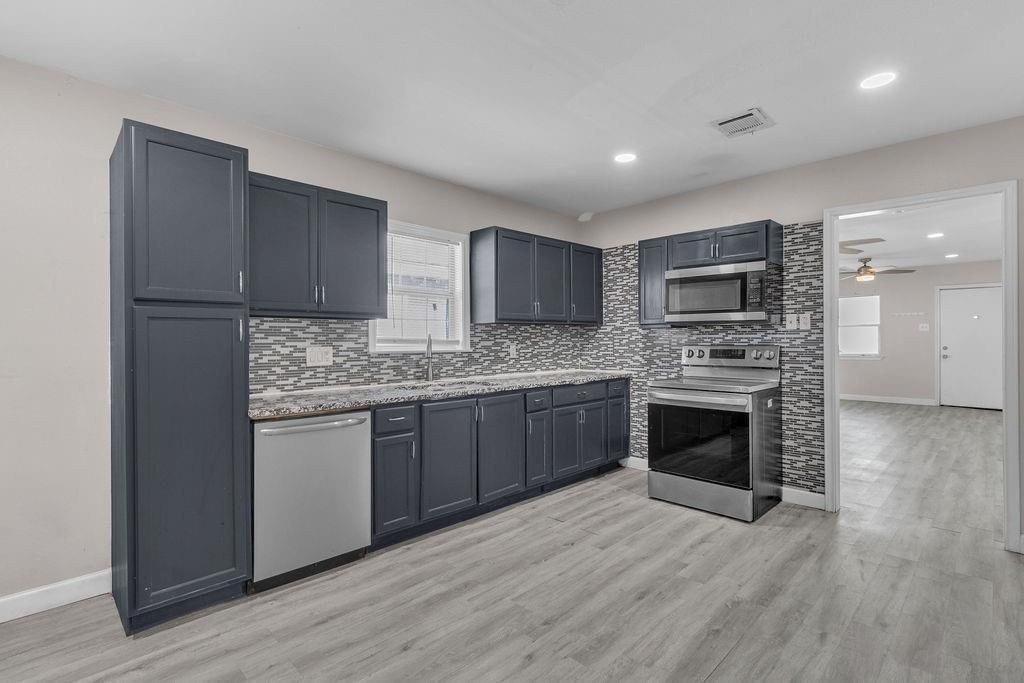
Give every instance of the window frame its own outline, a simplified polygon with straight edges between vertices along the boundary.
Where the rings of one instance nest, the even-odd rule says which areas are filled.
[[[448,231],[396,220],[389,220],[387,232],[461,245],[462,305],[461,325],[462,337],[458,347],[433,348],[433,353],[461,353],[471,351],[470,292],[470,238],[468,234]],[[368,349],[370,354],[398,354],[425,353],[424,345],[400,344],[379,344],[376,337],[377,327],[377,320],[370,320],[368,327]]]
[[[882,356],[882,311],[880,294],[857,294],[859,295],[841,296],[837,297],[837,326],[836,339],[838,358],[846,360],[880,360]],[[839,302],[844,299],[857,299],[859,298],[876,298],[878,302],[878,322],[874,324],[854,324],[842,325],[840,317],[841,304]],[[869,327],[876,329],[877,347],[877,353],[843,353],[839,347],[840,328]]]

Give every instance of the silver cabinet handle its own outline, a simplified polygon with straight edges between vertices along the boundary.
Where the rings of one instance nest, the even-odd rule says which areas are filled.
[[[319,303],[319,287],[315,285],[314,285],[313,289],[314,295],[314,303]]]
[[[528,420],[527,425],[528,423],[528,434],[532,435],[532,420]]]
[[[411,445],[411,459],[415,461],[416,453],[416,442],[412,440]]]
[[[574,302],[571,306],[571,314],[574,318],[576,314],[576,306]]]
[[[238,273],[238,281],[239,293],[243,293],[243,272],[241,269]]]
[[[292,434],[355,426],[365,423],[367,418],[351,418],[347,419],[315,424],[303,425],[288,427],[264,428],[259,431],[262,435],[270,436]]]
[[[242,342],[243,340],[243,321],[240,317],[239,322],[239,341]]]
[[[402,416],[398,417],[394,417],[388,418],[388,421],[391,422],[403,421],[407,418],[405,416]]]
[[[479,420],[480,422],[484,421],[484,408],[482,404],[480,404],[479,407]]]
[[[326,293],[325,286],[321,284],[320,290],[321,288],[321,292],[320,303],[325,304],[326,302]]]

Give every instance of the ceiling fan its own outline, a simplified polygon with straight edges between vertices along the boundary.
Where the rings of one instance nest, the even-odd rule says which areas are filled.
[[[859,259],[862,265],[855,271],[841,271],[841,274],[848,276],[839,279],[844,280],[854,278],[859,282],[868,282],[873,280],[876,275],[897,274],[907,274],[917,272],[913,269],[901,269],[893,267],[884,267],[877,268],[868,264],[872,257],[864,257]]]
[[[879,243],[886,241],[882,238],[867,238],[865,239],[861,239],[841,241],[839,243],[839,253],[845,255],[852,255],[862,253],[864,250],[852,248],[855,246]]]

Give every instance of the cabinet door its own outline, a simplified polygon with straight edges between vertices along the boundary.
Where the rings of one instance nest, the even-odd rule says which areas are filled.
[[[766,230],[764,222],[747,224],[716,230],[716,261],[722,263],[752,261],[766,259]]]
[[[624,398],[608,399],[607,407],[608,411],[608,419],[607,458],[609,462],[626,457],[627,427],[626,402]]]
[[[714,246],[715,242],[715,231],[701,231],[677,235],[669,238],[669,265],[670,269],[713,264],[715,260]]]
[[[580,455],[582,469],[588,469],[602,464],[607,461],[607,406],[605,402],[586,404],[580,407],[582,419],[580,426]]]
[[[246,152],[241,148],[141,124],[129,124],[133,127],[131,168],[134,271],[134,297],[142,299],[200,302],[243,303],[242,281],[245,259]]]
[[[534,237],[527,234],[502,229],[497,231],[496,242],[496,318],[500,321],[532,321],[536,318],[535,299],[533,290],[535,262],[534,257]]]
[[[382,201],[336,191],[319,189],[319,279],[321,287],[320,311],[358,318],[384,318],[387,314],[386,298],[387,204]]]
[[[475,399],[427,403],[422,406],[421,432],[422,437],[421,488],[421,519],[425,521],[476,505],[477,499],[477,403]]]
[[[313,290],[318,286],[317,269],[317,193],[315,187],[258,174],[249,174],[250,216],[249,220],[250,278],[250,309],[309,312],[316,310],[319,293]]]
[[[373,513],[374,535],[384,534],[410,526],[419,521],[419,460],[417,456],[415,434],[410,432],[402,434],[375,438],[373,444]]]
[[[550,409],[539,412],[527,414],[526,455],[526,486],[530,487],[542,484],[552,480],[552,413]]]
[[[540,237],[535,237],[535,293],[537,304],[536,320],[541,321],[564,322],[569,320],[570,303],[569,298],[569,277],[570,267],[569,256],[570,246],[567,242]]]
[[[571,294],[570,321],[580,323],[598,323],[601,319],[602,291],[601,250],[576,244],[571,246]]]
[[[665,273],[667,269],[667,238],[661,238],[652,240],[641,241],[638,246],[639,288],[639,324],[664,324],[665,306]]]
[[[519,393],[479,399],[478,451],[479,483],[479,503],[485,503],[525,489],[525,420],[524,395]]]
[[[146,611],[248,579],[251,563],[251,481],[249,465],[246,364],[247,344],[240,337],[244,316],[240,308],[137,307],[134,311],[135,450],[133,462],[134,533],[136,560],[135,612]]]
[[[580,471],[580,451],[579,446],[580,418],[580,410],[578,406],[565,406],[552,410],[552,477],[556,479]]]

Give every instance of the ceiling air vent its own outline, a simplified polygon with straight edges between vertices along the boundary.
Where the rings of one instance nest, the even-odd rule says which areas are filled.
[[[775,125],[775,121],[770,118],[764,111],[756,107],[723,119],[712,122],[712,125],[728,138],[732,138],[756,132]]]

